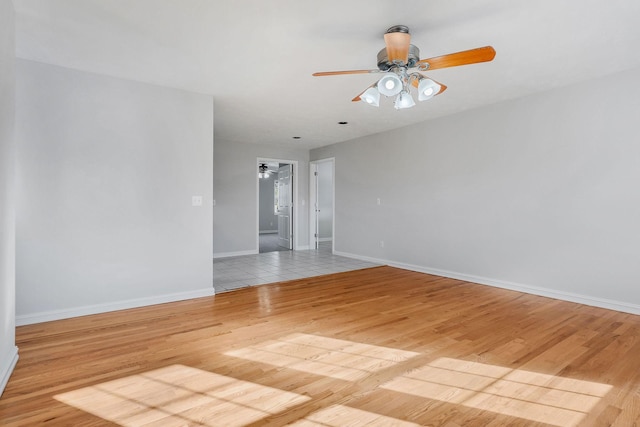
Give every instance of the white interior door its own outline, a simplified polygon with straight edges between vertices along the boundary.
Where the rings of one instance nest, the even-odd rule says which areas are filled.
[[[292,212],[293,198],[292,183],[293,165],[288,164],[283,166],[279,167],[278,174],[278,207],[277,211],[278,221],[278,245],[292,250],[293,234],[292,236],[293,224],[293,216]]]

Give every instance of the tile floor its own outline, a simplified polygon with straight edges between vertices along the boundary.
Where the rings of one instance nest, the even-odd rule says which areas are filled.
[[[282,251],[263,253],[252,255],[213,259],[213,282],[216,293],[224,292],[240,288],[257,285],[297,279],[360,269],[376,266],[376,264],[335,255],[331,253],[331,242],[321,243],[319,250]]]
[[[290,249],[282,247],[278,243],[278,233],[271,233],[269,234],[261,234],[259,237],[259,252],[261,253],[277,251],[287,251]]]

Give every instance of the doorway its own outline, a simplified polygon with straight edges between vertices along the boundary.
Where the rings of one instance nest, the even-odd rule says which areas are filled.
[[[258,235],[257,244],[259,253],[279,251],[289,251],[294,249],[294,232],[295,228],[294,201],[297,188],[294,171],[297,165],[295,161],[271,159],[258,159]]]
[[[334,158],[329,158],[310,162],[310,237],[311,247],[316,249],[325,248],[330,248],[330,252],[334,252],[335,246],[334,238],[335,234],[334,230],[335,206],[335,162]]]

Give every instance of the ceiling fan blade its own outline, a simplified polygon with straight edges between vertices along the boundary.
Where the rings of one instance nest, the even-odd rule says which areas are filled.
[[[355,70],[337,71],[317,72],[312,74],[312,76],[328,76],[336,75],[357,74],[379,73],[381,71],[377,69],[373,70]]]
[[[408,58],[410,43],[410,34],[402,32],[393,32],[389,33],[385,33],[384,36],[388,60],[391,62],[400,61],[404,64],[408,63]]]
[[[496,53],[493,47],[489,46],[473,49],[441,56],[425,59],[418,61],[418,64],[428,64],[428,70],[432,70],[437,69],[471,64],[492,61],[494,58]]]
[[[429,77],[426,78],[428,78],[436,83],[441,87],[439,92],[432,96],[436,96],[444,92],[447,88],[447,86]],[[413,79],[412,81],[412,85],[417,89],[419,86],[419,80],[417,79]]]

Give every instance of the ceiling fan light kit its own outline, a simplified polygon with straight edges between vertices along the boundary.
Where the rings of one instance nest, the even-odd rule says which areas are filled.
[[[383,95],[388,96],[394,96],[398,94],[402,91],[404,86],[403,82],[400,77],[393,72],[389,72],[376,83],[377,90]]]
[[[351,101],[360,101],[378,108],[381,94],[387,97],[395,96],[394,107],[400,109],[413,107],[415,103],[409,89],[413,86],[418,90],[418,101],[424,101],[430,99],[446,90],[446,86],[422,74],[423,71],[491,61],[495,58],[495,50],[490,46],[473,49],[436,57],[420,60],[418,48],[410,43],[409,27],[402,25],[397,25],[389,28],[384,35],[385,47],[377,54],[377,63],[378,69],[317,72],[312,76],[324,76],[350,74],[384,73],[384,76]]]
[[[380,92],[374,87],[369,87],[360,97],[362,101],[370,105],[377,107],[379,106],[380,98]]]
[[[431,79],[422,77],[419,81],[418,87],[418,91],[419,101],[422,101],[430,99],[436,95],[441,92],[441,85]]]
[[[259,165],[258,170],[258,174],[259,178],[267,178],[271,175],[270,174],[268,170],[268,166],[264,163],[263,163]]]
[[[394,108],[397,109],[402,109],[409,108],[415,106],[415,102],[409,92],[403,90],[397,97],[394,103]]]

